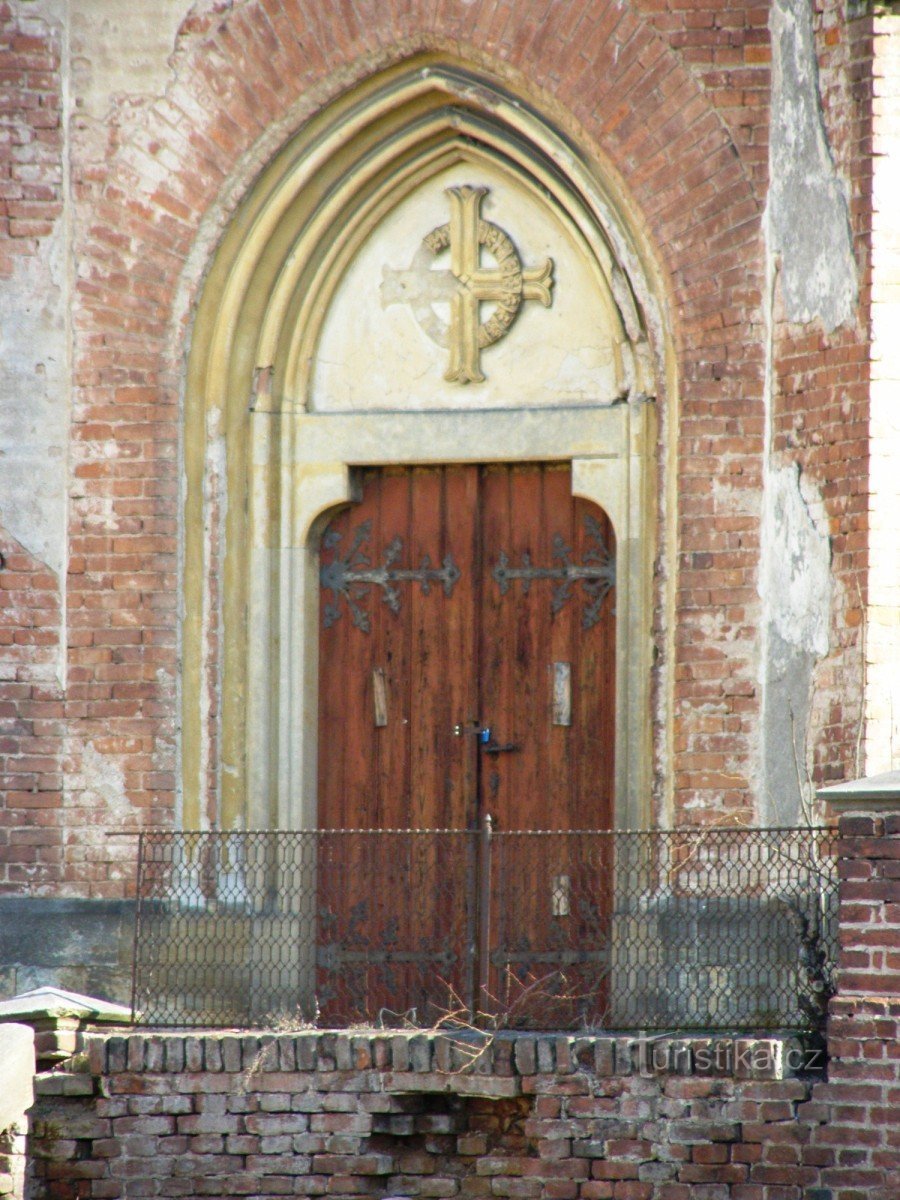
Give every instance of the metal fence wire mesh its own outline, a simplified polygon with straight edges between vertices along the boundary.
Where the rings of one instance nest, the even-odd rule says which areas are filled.
[[[646,832],[492,832],[488,822],[482,830],[361,830],[219,833],[146,833],[140,836],[133,1000],[137,1021],[147,1025],[256,1027],[276,1024],[422,1026],[458,1021],[525,1029],[816,1029],[822,1021],[836,954],[837,877],[832,834],[810,829],[723,829]]]

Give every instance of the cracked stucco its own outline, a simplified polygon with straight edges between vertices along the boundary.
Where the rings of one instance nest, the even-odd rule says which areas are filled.
[[[857,296],[857,268],[853,251],[845,186],[837,175],[822,116],[810,0],[773,0],[769,18],[772,43],[772,108],[769,157],[770,183],[767,207],[768,253],[781,256],[781,295],[788,320],[800,322],[819,320],[828,332],[853,319]]]
[[[13,275],[0,282],[0,525],[34,557],[62,579],[66,555],[66,464],[69,418],[69,401],[66,322],[65,235],[61,220],[52,234],[42,240],[38,255],[18,257]]]
[[[13,275],[0,282],[0,525],[63,582],[66,560],[67,472],[70,390],[67,317],[70,295],[67,230],[61,218],[50,235],[41,239],[36,255],[18,257]],[[179,25],[191,6],[188,0],[158,0],[151,12],[129,0],[72,0],[68,9],[69,37],[63,40],[62,75],[67,114],[73,106],[99,121],[125,96],[162,95],[171,77],[170,61]],[[62,30],[66,24],[66,8],[56,0],[38,0],[23,11],[35,27]],[[60,168],[63,187],[68,145]]]
[[[155,0],[152,6],[136,4],[134,0],[71,0],[71,71],[75,104],[84,116],[100,121],[124,98],[162,96],[171,78],[171,59],[179,26],[191,8],[191,0]]]
[[[799,464],[776,457],[773,451],[773,408],[775,383],[774,310],[778,285],[786,319],[798,323],[817,323],[828,333],[854,318],[858,284],[845,189],[837,174],[826,133],[818,85],[818,70],[809,0],[773,0],[769,18],[772,41],[772,108],[769,162],[770,183],[765,217],[767,292],[765,316],[768,330],[765,387],[765,431],[760,579],[760,796],[762,821],[773,824],[792,824],[805,817],[804,804],[809,797],[809,729],[816,664],[828,654],[832,602],[831,549],[823,503],[813,480],[801,474]]]
[[[832,588],[830,540],[824,526],[824,510],[814,485],[792,464],[768,471],[763,516],[763,568],[760,589],[764,612],[763,644],[764,648],[762,727],[763,758],[762,781],[762,814],[765,824],[794,824],[802,814],[802,800],[807,797],[807,741],[815,664],[828,653]]]

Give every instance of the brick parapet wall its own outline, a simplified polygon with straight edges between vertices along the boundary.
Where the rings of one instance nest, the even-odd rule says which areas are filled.
[[[855,997],[886,996],[900,997],[900,814],[843,815],[839,823],[838,863],[840,875],[840,952],[837,981],[838,993],[847,1004]]]
[[[838,863],[840,878],[840,954],[836,979],[838,995],[831,1001],[828,1024],[828,1078],[814,1087],[813,1106],[819,1106],[825,1119],[815,1133],[803,1159],[821,1169],[820,1191],[813,1200],[895,1200],[900,1193],[900,813],[865,811],[865,801],[858,801],[856,811],[846,811],[839,819]]]
[[[808,1153],[821,1169],[822,1200],[895,1200],[900,1193],[900,995],[877,997],[859,996],[832,1001],[828,1043],[828,1079],[813,1088],[813,1102],[827,1112],[827,1120],[815,1131]]]
[[[809,1079],[751,1077],[780,1075],[789,1043],[699,1039],[655,1043],[655,1057],[629,1039],[536,1036],[497,1037],[470,1070],[451,1036],[323,1032],[292,1035],[153,1034],[95,1038],[89,1048],[93,1076],[69,1077],[82,1092],[95,1081],[98,1095],[43,1095],[36,1110],[32,1144],[34,1197],[301,1195],[477,1197],[504,1196],[634,1200],[695,1200],[700,1194],[727,1200],[784,1200],[816,1175],[800,1154],[816,1128]]]

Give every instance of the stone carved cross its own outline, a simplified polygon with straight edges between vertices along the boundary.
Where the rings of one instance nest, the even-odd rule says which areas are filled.
[[[549,308],[553,283],[553,259],[546,259],[541,266],[524,269],[513,241],[502,229],[480,217],[481,202],[489,189],[466,186],[446,189],[451,209],[450,221],[427,234],[408,271],[383,268],[382,304],[408,303],[424,332],[439,345],[450,350],[449,366],[443,378],[454,383],[481,382],[485,378],[480,367],[480,352],[506,335],[524,300],[537,300]],[[431,268],[434,257],[450,249],[450,271],[436,271]],[[493,301],[497,305],[487,321],[480,321],[480,304]],[[434,310],[435,303],[449,305],[450,319],[447,323]],[[482,247],[492,255],[497,266],[485,266],[481,260]]]

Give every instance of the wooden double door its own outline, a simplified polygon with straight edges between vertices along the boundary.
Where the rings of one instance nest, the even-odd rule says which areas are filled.
[[[527,464],[380,469],[363,472],[361,501],[342,511],[328,526],[322,541],[319,708],[319,828],[473,828],[489,812],[497,830],[608,828],[612,817],[615,708],[614,544],[609,520],[595,504],[572,496],[569,464]]]
[[[566,833],[611,827],[614,782],[615,672],[614,544],[610,523],[598,506],[573,496],[568,463],[394,468],[363,471],[360,502],[342,511],[327,527],[321,545],[318,795],[319,830],[447,830],[441,834],[322,834],[319,870],[321,1005],[334,1020],[367,1019],[416,1007],[419,1020],[461,1003],[484,1009],[486,1000],[546,975],[566,973],[558,990],[599,995],[609,891],[608,842]],[[450,998],[433,1006],[435,977],[447,984]],[[489,814],[496,834],[489,848],[478,833]],[[539,1013],[538,1021],[562,1024],[567,1018],[558,1011]],[[534,830],[564,831],[535,837]]]

